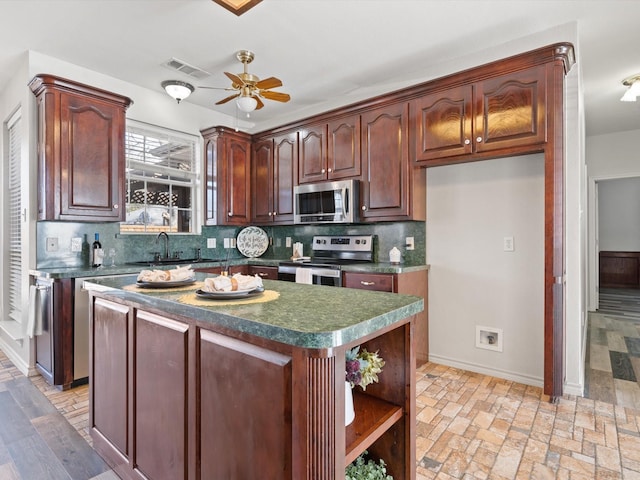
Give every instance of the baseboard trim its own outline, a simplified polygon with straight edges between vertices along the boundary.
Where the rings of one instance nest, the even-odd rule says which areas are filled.
[[[444,365],[476,373],[487,375],[528,385],[542,388],[544,383],[542,378],[510,371],[498,369],[480,365],[476,363],[470,363],[447,357],[430,354],[429,361],[435,363]]]
[[[14,365],[20,372],[26,376],[32,376],[37,374],[35,368],[30,368],[28,364],[24,360],[0,335],[0,348],[7,357]]]

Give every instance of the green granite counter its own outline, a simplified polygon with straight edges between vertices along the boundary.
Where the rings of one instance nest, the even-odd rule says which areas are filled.
[[[293,346],[308,348],[332,348],[350,343],[422,311],[424,307],[423,299],[415,296],[313,285],[304,285],[288,282],[264,280],[265,289],[279,292],[279,298],[263,303],[233,304],[225,305],[218,301],[210,307],[194,306],[182,303],[178,299],[186,294],[188,290],[175,291],[152,289],[125,290],[124,286],[136,284],[136,275],[123,277],[95,280],[84,285],[99,296],[114,297],[144,309],[209,323],[240,332],[258,336]],[[197,273],[197,279],[203,279],[208,275]]]

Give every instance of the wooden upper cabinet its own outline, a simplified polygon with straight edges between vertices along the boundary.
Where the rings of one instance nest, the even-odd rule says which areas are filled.
[[[361,119],[359,114],[334,119],[328,122],[328,171],[329,179],[337,179],[359,177],[361,173],[361,154],[360,147]]]
[[[431,92],[411,101],[411,126],[413,133],[413,153],[418,164],[438,165],[456,161],[469,161],[474,159],[466,156],[477,155],[477,159],[523,153],[537,144],[543,144],[546,140],[546,70],[544,64],[482,80],[474,83]]]
[[[473,89],[471,85],[467,85],[427,94],[411,102],[411,127],[413,132],[415,155],[417,161],[429,160],[459,155],[464,155],[472,152],[471,138],[472,130],[472,95]]]
[[[223,127],[215,127],[201,131],[204,139],[205,151],[205,225],[247,225],[251,222],[250,212],[251,196],[250,188],[251,178],[250,174],[251,160],[251,137],[246,134],[233,131]]]
[[[28,84],[36,97],[38,114],[38,220],[105,221],[123,221],[125,217],[125,155],[124,148],[125,126],[125,113],[132,100],[128,98],[51,75],[38,75]]]
[[[306,126],[299,131],[300,141],[299,175],[298,180],[299,184],[356,177],[360,176],[361,170],[360,147],[360,115],[356,114],[333,119],[326,123]]]
[[[361,187],[361,221],[418,220],[425,220],[426,200],[426,178],[423,170],[413,169],[410,164],[408,139],[409,125],[409,105],[406,101],[366,111],[362,115],[362,161],[363,179]]]
[[[254,223],[265,224],[285,223],[289,224],[293,222],[293,188],[295,180],[297,164],[297,133],[293,132],[259,140],[254,142],[253,149],[252,172],[252,214]]]
[[[299,132],[300,155],[299,162],[299,175],[298,182],[301,184],[327,180],[327,125],[325,124],[304,126]]]
[[[475,99],[475,117],[474,132],[476,143],[476,151],[483,152],[542,143],[546,141],[546,67],[543,65],[485,80],[476,84]]]

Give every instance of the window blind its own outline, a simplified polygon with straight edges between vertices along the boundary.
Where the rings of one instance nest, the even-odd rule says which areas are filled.
[[[18,113],[12,117],[8,124],[9,150],[9,162],[8,183],[7,187],[9,208],[8,242],[9,247],[8,282],[8,296],[9,318],[20,322],[22,315],[22,249],[21,214],[22,210],[21,195],[21,117]]]

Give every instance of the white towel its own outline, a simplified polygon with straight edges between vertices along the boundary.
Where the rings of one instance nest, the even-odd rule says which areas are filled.
[[[295,283],[312,284],[313,279],[312,272],[310,268],[298,267],[295,274]]]
[[[29,289],[29,306],[28,319],[26,329],[26,333],[30,339],[35,335],[42,335],[42,319],[40,313],[40,295],[39,290],[36,285],[31,285]]]

